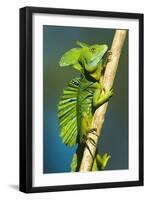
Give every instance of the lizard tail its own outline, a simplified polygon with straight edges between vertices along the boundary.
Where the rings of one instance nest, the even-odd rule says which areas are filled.
[[[81,160],[82,162],[83,153],[85,148],[85,144],[84,143],[80,143],[82,144],[79,144],[76,151],[73,156],[71,164],[71,172],[78,172],[80,168]]]
[[[78,172],[80,169],[81,162],[82,160],[85,147],[85,145],[88,149],[88,146],[86,146],[86,143],[80,143],[82,144],[78,145],[77,149],[73,156],[71,164],[71,171],[74,172]],[[91,171],[97,171],[98,169],[96,160],[96,156],[92,159],[94,160],[93,165]],[[90,149],[89,150],[90,152]],[[92,157],[92,154],[91,155]]]
[[[95,156],[93,159],[93,164],[91,170],[92,171],[96,171],[103,170],[105,169],[107,165],[109,160],[112,157],[107,153],[105,153],[102,157],[98,152],[97,150]],[[73,154],[73,158],[71,164],[71,170],[72,172],[76,172],[80,171],[80,167],[83,156],[83,153],[85,148],[85,144],[83,143],[79,145],[74,155]]]

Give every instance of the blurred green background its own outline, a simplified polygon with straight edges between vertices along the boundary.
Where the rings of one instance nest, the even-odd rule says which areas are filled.
[[[76,41],[78,40],[92,44],[108,44],[110,49],[115,31],[114,29],[91,28],[50,26],[44,25],[43,28],[43,97],[44,101],[43,108],[43,142],[44,140],[43,149],[43,173],[49,173],[70,172],[70,164],[74,153],[76,149],[76,146],[71,149],[62,144],[59,134],[59,127],[57,115],[57,105],[62,94],[63,90],[66,86],[68,81],[77,76],[79,76],[78,72],[71,68],[60,68],[58,64],[60,57],[68,50],[76,46]],[[114,94],[110,101],[100,139],[99,146],[99,151],[102,155],[107,152],[110,153],[111,157],[106,169],[109,170],[128,169],[128,37],[127,35],[121,56],[113,88],[114,88]]]

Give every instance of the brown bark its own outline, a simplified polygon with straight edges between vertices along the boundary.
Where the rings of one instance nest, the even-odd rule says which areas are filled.
[[[86,142],[88,147],[89,148],[85,147],[82,160],[81,162],[80,169],[81,172],[91,171],[91,170],[93,163],[93,159],[95,155],[96,149],[98,142],[101,130],[104,122],[106,110],[107,110],[108,102],[101,106],[95,111],[92,123],[92,127],[97,129],[96,134],[97,135],[95,135],[91,133],[88,134],[88,137],[92,138],[92,139],[96,145],[95,145],[88,140]],[[110,52],[112,53],[110,61],[107,63],[106,68],[103,79],[103,89],[104,87],[106,91],[111,89],[112,87],[116,72],[120,56],[121,52],[124,42],[126,35],[126,30],[116,30],[113,40]]]

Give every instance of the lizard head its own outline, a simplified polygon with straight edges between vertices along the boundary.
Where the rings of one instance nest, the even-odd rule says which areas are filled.
[[[90,73],[94,72],[95,71],[96,71],[98,64],[101,60],[104,55],[108,49],[108,46],[104,44],[105,45],[101,45],[95,44],[97,45],[93,45],[88,47],[83,48],[82,53],[82,60],[83,66],[84,66],[86,71]]]
[[[59,62],[60,67],[70,67],[70,66],[74,68],[82,73],[85,69],[88,73],[92,73],[96,71],[99,63],[106,52],[108,48],[108,46],[104,44],[100,45],[96,44],[97,45],[89,45],[89,44],[78,41],[77,40],[77,45],[81,46],[79,47],[81,48],[74,48],[64,53]]]

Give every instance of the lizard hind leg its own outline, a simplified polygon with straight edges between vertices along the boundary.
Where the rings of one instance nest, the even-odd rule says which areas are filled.
[[[97,134],[97,129],[96,128],[92,128],[88,130],[87,131],[87,139],[91,142],[89,143],[93,144],[95,147],[97,144],[92,136],[93,135],[97,137],[99,137]],[[89,134],[90,134],[90,135],[89,136]]]
[[[96,128],[92,128],[91,125],[92,121],[92,117],[89,117],[86,112],[83,112],[82,114],[82,118],[81,123],[82,121],[81,131],[82,135],[81,133],[81,143],[87,144],[86,143],[87,139],[91,144],[96,146],[96,143],[92,136],[93,135],[98,137],[97,133],[97,129]]]
[[[82,142],[84,146],[85,144],[85,146],[88,150],[93,160],[95,160],[95,157],[92,153],[89,146],[90,144],[96,147],[97,149],[97,144],[93,138],[94,137],[88,136],[88,134],[87,135],[83,135],[83,137]],[[96,128],[93,128],[88,130],[87,129],[88,133],[96,135],[97,136],[95,132],[96,132]],[[95,168],[93,167],[92,167],[92,171],[98,171],[93,169]],[[87,142],[88,140],[90,143],[89,145]]]
[[[93,135],[98,137],[97,132],[96,134],[97,129],[95,128],[90,128],[92,129],[87,129],[86,134],[83,135],[83,139],[82,142],[86,144],[87,139],[92,145],[96,146],[97,145],[94,139],[90,136],[89,135],[89,134],[93,134]]]

